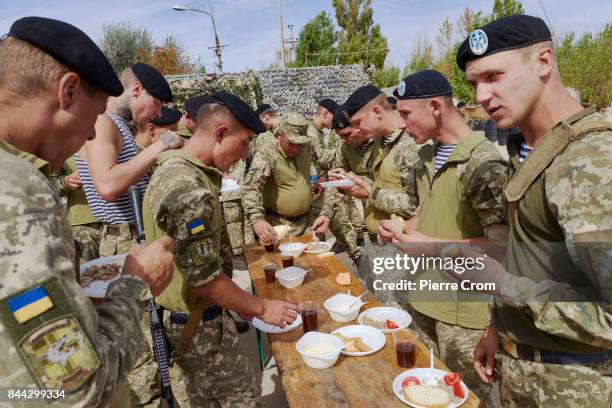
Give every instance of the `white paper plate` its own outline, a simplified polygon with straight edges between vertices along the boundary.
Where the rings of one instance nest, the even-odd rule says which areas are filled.
[[[332,332],[332,334],[339,333],[346,337],[360,337],[362,341],[373,350],[366,352],[350,352],[342,350],[341,354],[352,356],[367,356],[375,353],[384,347],[386,343],[386,337],[380,330],[370,326],[364,325],[353,325],[342,327]]]
[[[293,330],[298,327],[302,325],[302,319],[300,314],[298,314],[297,317],[292,324],[286,325],[285,329],[280,327],[268,324],[256,317],[253,318],[252,321],[253,326],[263,332],[267,333],[276,334],[288,332]]]
[[[99,266],[109,264],[116,264],[121,265],[121,271],[127,254],[119,254],[115,255],[96,259],[80,265],[80,274],[82,275],[86,269],[92,266]],[[120,274],[117,277],[108,281],[98,280],[93,281],[86,287],[83,290],[86,296],[96,298],[104,298],[108,287],[109,283],[119,278]]]
[[[229,186],[225,186],[220,189],[221,194],[222,193],[225,193],[237,191],[241,189],[241,186],[236,184],[237,185]]]
[[[385,333],[392,333],[398,330],[403,329],[408,327],[412,321],[412,317],[406,312],[400,309],[388,307],[374,307],[376,308],[371,308],[364,311],[358,316],[358,322],[363,325],[365,325],[362,318],[367,317],[371,319],[384,322],[387,318],[398,325],[398,329],[378,329]]]
[[[304,253],[315,254],[320,254],[329,251],[333,245],[332,243],[324,241],[313,241],[320,244],[325,244],[326,248],[321,249],[309,250],[309,246],[312,242],[311,243],[307,243],[305,249],[304,248]]]
[[[393,390],[395,394],[401,401],[410,406],[416,408],[420,408],[420,405],[413,404],[404,399],[401,384],[404,379],[410,376],[418,378],[422,383],[430,373],[430,368],[415,368],[403,372],[396,377],[393,383]],[[465,383],[461,380],[461,386],[463,389],[465,397],[457,404],[449,404],[449,408],[453,408],[461,406],[467,400],[468,394],[468,389]],[[434,368],[434,376],[438,379],[442,379],[448,372]]]
[[[325,188],[346,187],[351,187],[355,185],[355,182],[351,180],[346,179],[342,179],[342,180],[331,181],[325,182],[320,183],[321,186]]]

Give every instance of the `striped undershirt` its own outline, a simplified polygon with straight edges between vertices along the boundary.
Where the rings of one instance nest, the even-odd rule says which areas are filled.
[[[453,151],[457,144],[451,144],[445,145],[439,144],[436,150],[435,170],[436,172],[446,163]]]
[[[520,146],[519,155],[519,163],[523,163],[524,161],[534,148],[529,146],[524,142],[522,142]]]
[[[80,177],[87,199],[90,208],[95,218],[106,224],[114,225],[133,222],[133,216],[130,199],[127,193],[121,196],[115,202],[109,202],[105,200],[100,196],[95,188],[86,162],[77,154],[75,158]],[[139,150],[126,120],[110,112],[104,113],[109,117],[118,128],[123,140],[123,147],[116,160],[117,164],[121,164],[130,160],[138,154]],[[143,196],[149,181],[149,177],[146,173],[137,183]]]

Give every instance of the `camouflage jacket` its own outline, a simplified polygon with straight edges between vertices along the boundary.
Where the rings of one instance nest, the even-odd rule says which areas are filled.
[[[515,342],[546,349],[591,353],[603,348],[612,349],[612,277],[610,256],[612,249],[612,123],[603,115],[591,108],[586,109],[559,123],[543,136],[521,165],[518,159],[521,136],[510,142],[508,149],[510,154],[509,181],[505,191],[508,207],[516,201],[515,211],[507,213],[510,234],[506,262],[507,276],[492,313],[492,323],[503,336]]]
[[[335,134],[334,132],[330,135],[330,139],[326,144],[324,132],[316,127],[313,122],[310,122],[308,127],[307,134],[309,136],[311,148],[315,153],[320,169],[319,177],[324,176],[326,172],[330,169],[335,160],[336,150],[331,144],[337,141],[332,138]]]
[[[141,353],[144,342],[139,323],[144,309],[143,301],[151,297],[147,285],[138,277],[126,275],[110,284],[105,303],[95,307],[85,295],[75,279],[75,249],[71,231],[57,192],[48,180],[48,164],[35,156],[20,151],[0,140],[0,254],[0,304],[0,348],[6,353],[0,368],[0,387],[64,388],[67,397],[56,401],[58,405],[89,407],[108,404]]]

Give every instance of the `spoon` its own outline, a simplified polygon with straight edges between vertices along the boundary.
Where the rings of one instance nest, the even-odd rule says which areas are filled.
[[[349,308],[353,306],[357,301],[361,300],[364,295],[368,293],[368,292],[367,288],[362,294],[357,297],[358,298],[354,300],[349,307]],[[364,304],[368,302],[363,303]]]

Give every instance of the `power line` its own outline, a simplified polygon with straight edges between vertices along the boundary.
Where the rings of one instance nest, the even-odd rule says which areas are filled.
[[[347,52],[343,52],[323,53],[306,53],[306,55],[331,55],[329,56],[336,55],[344,55],[353,54],[366,53],[380,51],[389,51],[389,49],[385,48],[377,48],[379,49],[367,50],[357,51]]]
[[[543,5],[541,0],[538,0],[539,3],[543,11],[545,17],[547,21],[549,27],[555,40],[556,45],[560,44],[559,43],[549,19],[545,9]]]

